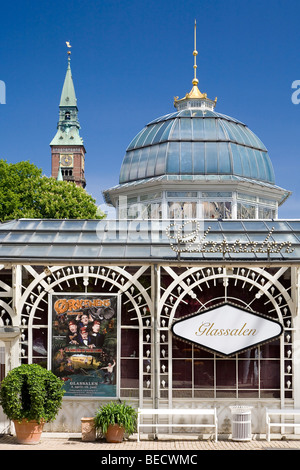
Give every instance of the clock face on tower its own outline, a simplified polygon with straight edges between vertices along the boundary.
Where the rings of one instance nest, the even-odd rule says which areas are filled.
[[[73,165],[73,155],[71,154],[62,154],[60,157],[60,162],[62,166],[64,166],[69,167]]]

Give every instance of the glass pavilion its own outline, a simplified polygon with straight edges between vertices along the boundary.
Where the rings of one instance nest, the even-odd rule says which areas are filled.
[[[119,185],[104,191],[105,200],[117,209],[117,220],[51,220],[23,219],[0,224],[0,346],[5,350],[4,373],[21,363],[37,363],[51,369],[65,381],[66,393],[61,411],[55,422],[47,426],[50,431],[80,432],[82,416],[92,416],[101,403],[116,399],[126,400],[137,407],[217,408],[220,433],[230,434],[230,405],[252,405],[252,433],[264,434],[265,407],[281,407],[300,408],[299,344],[300,220],[277,220],[277,209],[291,193],[275,185],[273,167],[266,149],[259,139],[241,122],[213,111],[216,103],[200,92],[194,77],[192,90],[182,100],[175,99],[176,112],[151,121],[130,143],[121,167]],[[174,336],[171,329],[174,322],[204,312],[226,302],[261,318],[266,317],[281,324],[283,331],[279,337],[224,357],[215,351]],[[71,323],[102,342],[82,343],[67,330]],[[0,415],[2,433],[10,429],[10,424]],[[181,418],[179,432],[184,428],[184,414]],[[83,320],[86,309],[89,313],[86,325]]]

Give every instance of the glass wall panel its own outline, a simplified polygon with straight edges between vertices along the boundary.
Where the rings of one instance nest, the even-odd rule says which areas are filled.
[[[192,361],[190,360],[174,360],[173,363],[173,384],[174,388],[180,389],[181,388],[191,388],[192,386]]]
[[[183,219],[196,218],[196,202],[171,202],[169,203],[168,204],[168,218],[175,219]]]
[[[248,204],[242,203],[238,203],[237,206],[237,218],[240,219],[255,219],[256,217],[256,206]]]
[[[231,219],[232,217],[232,206],[231,202],[225,202],[203,201],[203,214],[204,218],[211,219]]]

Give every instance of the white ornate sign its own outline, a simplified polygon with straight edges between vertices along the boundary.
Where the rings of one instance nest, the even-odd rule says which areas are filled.
[[[223,240],[218,242],[207,239],[207,237],[212,228],[210,227],[203,233],[201,229],[203,222],[196,220],[188,220],[181,223],[173,223],[168,226],[166,230],[166,234],[170,241],[170,245],[172,250],[178,253],[222,253],[224,257],[228,253],[252,253],[265,254],[269,255],[273,253],[279,253],[283,251],[286,253],[292,253],[294,249],[291,242],[287,241],[277,242],[270,240],[274,231],[274,226],[269,232],[263,242],[251,241],[243,243],[238,239],[230,242],[226,240],[225,235]]]
[[[182,339],[214,352],[223,356],[230,356],[247,349],[252,348],[262,343],[275,339],[282,334],[283,328],[280,323],[272,319],[239,307],[229,303],[226,303],[213,308],[179,320],[174,323],[172,327],[173,334]]]

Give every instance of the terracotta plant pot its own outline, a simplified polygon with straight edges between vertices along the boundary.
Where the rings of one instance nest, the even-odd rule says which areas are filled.
[[[106,441],[110,443],[118,443],[122,442],[124,435],[124,428],[118,425],[119,424],[115,424],[113,425],[109,425],[105,437],[106,437]]]
[[[43,422],[39,423],[35,421],[30,421],[22,420],[21,422],[15,421],[14,422],[17,440],[18,443],[23,444],[27,444],[31,445],[38,444],[40,441],[43,430],[44,424]]]
[[[96,439],[96,431],[95,427],[94,418],[88,417],[82,417],[81,420],[82,437],[82,441],[95,441]]]

